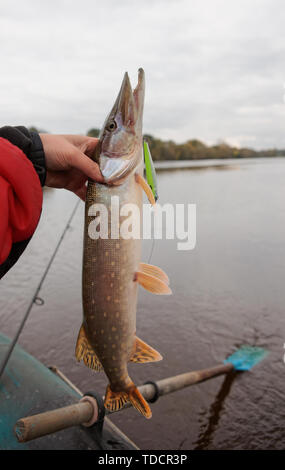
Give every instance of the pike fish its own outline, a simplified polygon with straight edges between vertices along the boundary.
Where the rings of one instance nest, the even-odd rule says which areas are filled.
[[[127,366],[130,361],[140,363],[162,360],[161,354],[136,336],[136,316],[138,283],[154,294],[170,294],[169,279],[162,269],[149,264],[141,263],[141,238],[123,236],[120,229],[127,216],[120,213],[125,204],[131,204],[138,208],[140,216],[142,212],[142,195],[144,190],[151,203],[155,203],[151,189],[143,177],[143,152],[142,127],[145,85],[145,75],[143,69],[138,70],[138,85],[132,90],[128,74],[125,73],[120,91],[114,105],[103,126],[93,159],[98,163],[104,179],[102,184],[89,180],[85,206],[85,217],[82,284],[83,310],[83,321],[78,336],[75,354],[78,361],[83,360],[84,364],[92,369],[99,371],[103,369],[109,380],[105,395],[104,405],[108,410],[117,411],[128,401],[148,419],[152,415],[150,407],[129,376]],[[113,232],[116,228],[112,222],[112,199],[115,195],[118,202],[118,220],[116,237]],[[98,208],[103,206],[108,217],[107,232],[101,236],[102,213],[97,218]]]

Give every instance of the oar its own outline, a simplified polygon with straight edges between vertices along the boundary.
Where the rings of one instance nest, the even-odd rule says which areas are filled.
[[[154,403],[161,396],[210,379],[222,375],[227,374],[233,371],[247,371],[264,359],[269,352],[260,347],[242,346],[224,361],[224,363],[207,369],[189,372],[160,380],[156,382],[148,382],[138,388],[147,401]],[[14,430],[19,442],[25,442],[75,425],[82,424],[89,426],[95,424],[102,413],[94,396],[85,396],[78,403],[62,408],[31,416],[18,420],[15,426]],[[131,406],[128,402],[123,409]],[[110,414],[110,411],[106,410],[106,414]]]
[[[262,348],[258,347],[248,346],[244,345],[236,351],[224,361],[225,364],[229,363],[233,365],[233,368],[238,371],[247,371],[257,364],[267,356],[268,352]]]
[[[255,365],[259,363],[269,353],[261,347],[242,346],[224,361],[224,364],[219,365],[209,368],[191,372],[189,372],[155,382],[151,382],[141,386],[139,389],[143,395],[148,401],[153,402],[160,396],[176,391],[181,389],[210,379],[222,375],[227,374],[232,371],[246,371],[251,369]],[[125,406],[131,406],[128,402]]]

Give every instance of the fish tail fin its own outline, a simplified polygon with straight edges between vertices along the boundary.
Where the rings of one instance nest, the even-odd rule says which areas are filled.
[[[111,389],[110,385],[108,384],[105,397],[104,405],[109,411],[114,412],[119,410],[127,403],[128,399],[128,393],[124,391],[114,392]]]
[[[150,408],[148,404],[136,386],[132,383],[128,389],[123,391],[118,391],[116,392],[112,391],[109,384],[107,387],[104,404],[105,408],[112,412],[120,410],[125,404],[125,403],[129,402],[144,416],[148,419],[152,417],[152,413]]]
[[[144,416],[148,419],[152,418],[152,413],[150,408],[147,402],[142,395],[136,386],[133,384],[128,393],[128,396],[129,400],[134,407]]]

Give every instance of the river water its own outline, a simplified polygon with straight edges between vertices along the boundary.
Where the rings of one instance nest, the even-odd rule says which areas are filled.
[[[142,449],[282,449],[285,444],[285,415],[284,394],[285,372],[284,356],[285,330],[285,158],[258,160],[211,162],[211,166],[195,163],[192,168],[165,168],[158,172],[159,203],[197,204],[197,240],[195,248],[189,251],[177,251],[177,240],[155,240],[151,263],[161,267],[169,274],[173,296],[154,296],[140,288],[137,315],[137,335],[158,350],[164,357],[163,362],[142,365],[130,364],[130,375],[137,384],[219,364],[238,347],[244,344],[261,346],[269,351],[268,357],[250,371],[228,378],[220,377],[164,397],[152,406],[153,416],[150,421],[139,416],[136,410],[130,409],[113,415],[111,419]],[[81,274],[84,204],[80,203],[75,216],[49,272],[40,294],[44,301],[44,306],[34,306],[19,341],[21,346],[47,365],[57,365],[83,392],[94,389],[104,394],[106,381],[103,373],[97,374],[75,361],[74,348],[82,317],[81,296]],[[13,337],[76,202],[76,196],[64,190],[46,190],[41,221],[33,238],[21,259],[0,282],[0,332]],[[151,248],[151,241],[145,241],[143,246],[144,260],[147,261]]]

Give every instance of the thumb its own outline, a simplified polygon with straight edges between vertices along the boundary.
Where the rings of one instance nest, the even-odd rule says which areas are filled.
[[[79,149],[75,148],[71,158],[70,164],[75,168],[79,170],[83,173],[89,178],[98,182],[104,182],[104,179],[99,168],[98,164],[82,152]]]

